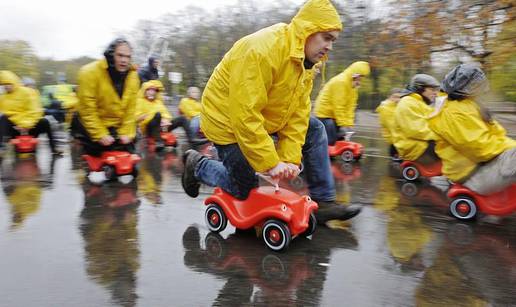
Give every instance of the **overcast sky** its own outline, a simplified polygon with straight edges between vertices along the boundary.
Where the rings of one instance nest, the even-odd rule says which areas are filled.
[[[35,50],[38,56],[49,57],[56,59],[66,59],[85,55],[93,57],[99,57],[101,52],[117,32],[131,30],[139,19],[151,19],[167,13],[176,12],[188,5],[194,5],[209,9],[236,3],[238,0],[163,0],[141,1],[99,0],[62,1],[58,0],[33,0],[5,1],[1,0],[0,5],[0,39],[19,39],[28,41]],[[290,0],[294,3],[303,3],[305,0]],[[265,0],[261,3],[275,1],[273,0]]]

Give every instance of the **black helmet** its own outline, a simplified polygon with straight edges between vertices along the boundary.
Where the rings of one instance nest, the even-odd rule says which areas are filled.
[[[414,92],[422,91],[422,90],[427,87],[438,88],[440,87],[439,81],[437,79],[430,75],[424,74],[417,74],[412,77],[412,78],[408,87],[408,89]]]

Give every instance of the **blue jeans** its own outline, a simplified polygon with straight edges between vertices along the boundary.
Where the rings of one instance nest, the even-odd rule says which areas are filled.
[[[318,118],[323,124],[325,128],[327,136],[328,141],[328,145],[334,145],[338,138],[338,128],[334,119],[328,118]]]
[[[258,179],[255,174],[255,170],[250,166],[237,143],[226,145],[215,145],[217,149],[221,161],[206,159],[202,160],[196,167],[195,172],[195,176],[202,182],[210,186],[216,186],[221,188],[225,191],[239,199],[245,199],[248,197],[250,190],[258,186]],[[330,161],[328,153],[328,144],[324,126],[318,119],[311,117],[305,141],[302,150],[305,176],[307,181],[310,195],[315,201],[334,201],[336,198],[334,179],[330,167]]]
[[[191,118],[190,123],[190,128],[191,134],[193,138],[199,137],[200,127],[200,116],[195,116]]]

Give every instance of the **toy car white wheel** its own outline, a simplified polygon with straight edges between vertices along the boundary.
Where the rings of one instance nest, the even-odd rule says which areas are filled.
[[[409,182],[407,182],[402,185],[401,190],[402,194],[409,197],[413,197],[417,195],[418,193],[418,188],[415,183]]]
[[[114,166],[108,165],[104,165],[102,168],[102,170],[104,173],[106,180],[110,181],[115,179],[116,175],[116,171]]]
[[[419,171],[416,167],[412,166],[408,166],[404,168],[403,167],[402,174],[403,178],[409,181],[414,181],[418,179],[420,175]]]
[[[341,163],[341,164],[340,168],[342,172],[346,175],[351,175],[353,172],[353,165],[348,163]]]
[[[227,218],[224,213],[223,211],[218,205],[214,204],[210,204],[206,209],[205,214],[205,221],[210,231],[215,232],[217,233],[222,231],[226,228],[227,224]]]
[[[350,150],[346,150],[342,152],[341,157],[344,162],[352,162],[354,158],[353,152]]]
[[[269,220],[263,225],[262,236],[265,243],[271,250],[275,251],[279,251],[283,250],[287,248],[291,240],[291,235],[289,230],[285,223],[277,220]]]
[[[473,219],[476,215],[477,211],[477,207],[472,199],[464,196],[459,196],[461,197],[456,198],[451,202],[450,207],[450,211],[453,216],[461,220],[468,220]]]
[[[307,229],[301,234],[306,237],[307,237],[311,235],[315,232],[317,225],[317,220],[313,212],[312,212],[309,217],[309,224]]]
[[[225,256],[224,238],[223,240],[218,233],[208,233],[205,239],[205,248],[207,252],[208,255],[212,258],[219,259],[223,259]]]

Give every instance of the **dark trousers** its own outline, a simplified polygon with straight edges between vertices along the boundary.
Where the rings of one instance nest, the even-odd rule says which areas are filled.
[[[86,154],[94,156],[100,156],[103,152],[108,151],[126,151],[131,153],[135,153],[135,147],[134,142],[127,144],[121,144],[118,138],[118,134],[115,127],[108,127],[108,130],[111,136],[115,139],[114,143],[108,146],[104,146],[97,141],[93,141],[86,129],[77,117],[73,119],[75,120],[74,127],[74,131],[76,138],[80,140],[83,147],[83,150]]]
[[[155,140],[159,140],[160,136],[161,126],[161,122],[162,118],[160,113],[158,111],[147,125],[146,130],[146,135],[155,139]],[[191,142],[192,140],[192,135],[190,129],[189,122],[187,118],[183,116],[179,116],[172,119],[171,121],[171,125],[167,127],[167,131],[171,131],[179,127],[183,128],[186,134],[188,141]]]
[[[55,140],[51,128],[49,121],[45,118],[41,118],[34,127],[28,130],[28,134],[32,136],[37,138],[41,133],[46,133],[49,140],[50,149],[55,150]],[[3,141],[6,136],[13,137],[19,136],[20,132],[14,128],[16,126],[7,118],[9,117],[5,116],[0,116],[0,147],[4,147]]]
[[[331,146],[335,145],[335,144],[338,139],[338,128],[334,119],[328,118],[318,118],[323,124],[324,125],[327,136],[328,141],[328,145],[332,145]]]
[[[428,146],[424,153],[417,159],[416,158],[416,162],[427,165],[433,164],[439,161],[440,161],[440,159],[437,155],[435,151],[435,141],[428,141]]]

